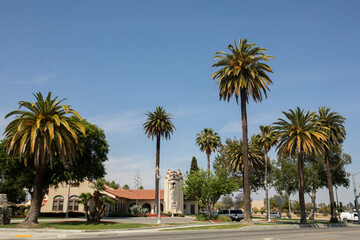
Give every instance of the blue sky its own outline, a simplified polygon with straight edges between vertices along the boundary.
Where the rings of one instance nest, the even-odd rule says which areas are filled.
[[[360,132],[356,125],[360,120],[359,78],[356,72],[360,65],[359,2],[355,1],[222,1],[200,1],[1,1],[0,13],[0,131],[3,132],[8,121],[4,121],[4,114],[17,108],[18,100],[34,101],[32,93],[52,91],[54,95],[64,99],[85,118],[104,129],[111,149],[107,165],[108,179],[132,186],[136,169],[143,175],[145,188],[153,188],[153,171],[155,163],[155,143],[146,137],[142,128],[146,113],[161,105],[174,116],[175,132],[170,141],[163,141],[161,147],[161,167],[164,173],[169,169],[188,171],[192,156],[196,156],[200,166],[206,167],[206,157],[195,144],[195,135],[207,126],[220,133],[221,139],[241,137],[240,108],[234,101],[220,102],[218,96],[218,88],[211,78],[214,54],[240,38],[245,38],[268,50],[275,58],[269,63],[275,72],[271,76],[274,82],[267,99],[260,103],[249,102],[248,108],[249,135],[257,133],[259,125],[270,124],[282,116],[281,112],[297,106],[314,111],[320,106],[324,105],[346,117],[347,138],[343,149],[353,157],[353,164],[347,169],[352,173],[360,171],[358,139]],[[353,196],[351,190],[340,189],[339,201],[349,202]],[[323,202],[328,200],[326,192],[320,192],[319,197]],[[264,196],[260,193],[252,195],[254,199],[260,199]],[[276,155],[273,151],[270,156],[275,159]]]

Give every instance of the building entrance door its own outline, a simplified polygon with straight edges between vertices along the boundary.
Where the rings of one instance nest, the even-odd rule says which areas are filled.
[[[191,205],[191,214],[194,215],[195,213],[195,205]]]

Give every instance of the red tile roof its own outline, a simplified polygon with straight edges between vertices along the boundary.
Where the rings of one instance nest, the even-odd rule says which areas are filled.
[[[139,199],[140,200],[155,199],[155,190],[146,190],[142,189],[136,190],[127,190],[119,189],[105,188],[105,191],[114,195],[120,198],[132,199],[133,200]],[[164,199],[164,190],[160,190],[160,199]]]

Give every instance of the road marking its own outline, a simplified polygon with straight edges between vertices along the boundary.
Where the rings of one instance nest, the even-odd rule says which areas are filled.
[[[14,235],[16,236],[12,236],[15,237],[32,237],[32,235]]]

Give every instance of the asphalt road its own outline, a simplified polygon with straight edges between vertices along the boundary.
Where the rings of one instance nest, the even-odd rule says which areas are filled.
[[[185,240],[208,240],[214,239],[231,240],[235,239],[258,240],[289,240],[293,239],[310,240],[315,240],[348,239],[360,239],[360,228],[348,227],[346,228],[323,228],[319,229],[315,228],[297,229],[275,230],[248,231],[234,230],[212,230],[190,231],[158,232],[125,233],[114,236],[101,236],[97,235],[92,238],[87,237],[86,239],[121,240],[138,240],[140,239],[153,240],[169,239],[174,240],[178,239]],[[67,240],[72,239],[68,237]],[[81,238],[74,238],[73,240],[77,239]]]

